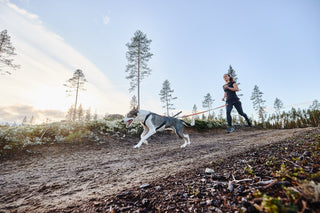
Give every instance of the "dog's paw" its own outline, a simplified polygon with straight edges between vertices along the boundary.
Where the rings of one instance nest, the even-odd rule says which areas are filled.
[[[136,145],[132,148],[139,148],[140,146],[141,145]]]
[[[148,141],[146,140],[145,139],[144,144],[148,144]]]
[[[187,144],[184,144],[179,147],[184,148],[185,148]]]

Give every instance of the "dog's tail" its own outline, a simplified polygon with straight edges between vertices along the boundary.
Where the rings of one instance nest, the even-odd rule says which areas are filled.
[[[183,120],[182,121],[185,126],[190,127],[195,125],[195,121],[193,118],[191,124]]]

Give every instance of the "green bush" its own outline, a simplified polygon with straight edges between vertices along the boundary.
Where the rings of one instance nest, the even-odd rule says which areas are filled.
[[[196,119],[195,121],[195,125],[194,128],[196,128],[196,129],[201,131],[204,130],[214,129],[221,128],[226,128],[226,124],[224,120],[210,120],[208,121],[204,120],[200,120]]]
[[[119,120],[111,120],[101,119],[101,120],[70,122],[57,122],[48,124],[36,125],[6,126],[0,126],[0,156],[4,153],[8,152],[11,150],[20,150],[28,146],[46,144],[51,144],[65,142],[71,143],[76,142],[78,143],[83,141],[98,142],[107,137],[141,136],[143,129],[140,123],[133,123],[130,128],[127,129],[123,123]],[[195,124],[194,128],[201,131],[206,130],[226,127],[225,120],[211,120],[207,121],[203,120],[195,120]],[[190,123],[191,123],[191,120],[185,120]]]

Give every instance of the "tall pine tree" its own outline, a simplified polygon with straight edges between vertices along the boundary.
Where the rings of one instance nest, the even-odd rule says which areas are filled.
[[[0,32],[0,74],[11,74],[11,72],[7,70],[5,72],[2,67],[4,67],[6,66],[12,69],[15,69],[20,67],[19,65],[13,64],[13,60],[11,57],[16,55],[15,50],[11,42],[11,37],[7,34],[7,30],[4,30]]]
[[[142,80],[146,77],[151,74],[151,70],[148,66],[147,63],[151,58],[153,55],[150,51],[150,44],[152,40],[147,39],[147,35],[138,30],[134,33],[134,36],[131,40],[131,42],[125,45],[129,48],[126,54],[127,61],[128,59],[128,64],[126,68],[126,72],[129,74],[125,77],[130,81],[130,86],[129,91],[132,92],[136,87],[137,89],[138,105],[138,109],[140,109],[140,84]]]
[[[130,102],[130,109],[136,108],[138,106],[137,99],[135,95],[134,94]]]
[[[87,81],[84,75],[82,70],[78,69],[74,72],[74,73],[72,78],[68,79],[67,82],[68,83],[62,84],[65,86],[69,88],[70,88],[70,90],[66,90],[67,93],[75,92],[76,93],[75,97],[75,101],[73,115],[72,120],[74,121],[76,118],[77,105],[78,97],[79,90],[85,90],[84,87],[85,82],[87,82]]]
[[[211,94],[210,93],[206,93],[208,94],[204,97],[204,102],[203,100],[202,105],[203,107],[208,109],[209,110],[211,110],[212,109],[212,105],[214,101],[212,98]],[[209,120],[210,118],[210,111],[209,111],[208,118]]]
[[[264,107],[265,100],[262,99],[263,92],[260,91],[258,86],[256,85],[255,84],[252,94],[251,99],[253,102],[253,107],[258,113],[259,118],[260,118],[263,125],[264,128],[265,126],[265,105]]]
[[[314,111],[316,110],[320,110],[320,104],[318,100],[316,98],[312,103],[309,108]]]
[[[280,116],[280,112],[283,107],[283,104],[281,100],[277,98],[276,98],[274,102],[274,108],[276,112],[278,119]]]
[[[174,109],[172,101],[176,99],[177,99],[177,97],[173,97],[172,93],[173,95],[174,90],[172,90],[170,86],[170,82],[167,80],[166,79],[163,83],[163,85],[159,95],[160,95],[160,99],[163,104],[164,104],[163,107],[164,108],[166,109],[166,113],[168,117],[169,115],[169,110],[174,110]]]
[[[239,84],[237,80],[238,80],[238,79],[235,71],[230,64],[229,67],[227,74],[228,74],[233,77],[234,81],[237,82],[238,86]]]
[[[192,114],[196,114],[198,110],[196,105],[195,103],[192,110]],[[197,115],[193,116],[198,119],[200,117]]]

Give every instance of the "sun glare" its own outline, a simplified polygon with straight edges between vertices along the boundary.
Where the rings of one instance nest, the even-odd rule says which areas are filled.
[[[66,98],[66,95],[65,88],[61,87],[57,87],[41,84],[43,85],[39,85],[34,89],[32,90],[27,92],[26,96],[30,101],[34,108],[41,110],[45,110],[50,109],[54,110],[67,111],[71,104],[71,102],[70,98]]]

